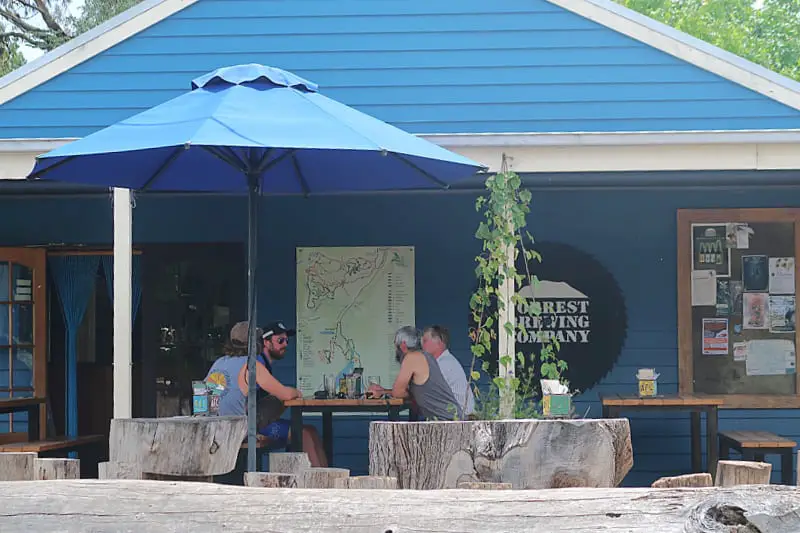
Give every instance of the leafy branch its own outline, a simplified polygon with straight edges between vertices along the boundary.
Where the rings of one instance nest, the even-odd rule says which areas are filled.
[[[475,207],[483,216],[475,235],[482,243],[482,253],[476,257],[475,273],[478,280],[478,287],[469,300],[473,326],[470,332],[472,358],[468,380],[476,395],[476,417],[481,418],[495,418],[503,414],[496,397],[514,393],[513,417],[520,418],[536,416],[536,369],[542,378],[562,381],[562,375],[568,364],[556,356],[560,346],[553,336],[542,335],[541,306],[533,297],[521,294],[516,290],[526,282],[534,290],[539,280],[531,274],[528,264],[531,260],[541,261],[541,256],[533,249],[528,249],[524,242],[534,243],[533,238],[525,229],[527,216],[530,211],[531,192],[523,187],[520,176],[508,169],[507,160],[504,154],[501,172],[487,178],[485,184],[488,194],[478,198]],[[489,375],[493,343],[498,342],[498,331],[503,331],[511,337],[535,335],[541,345],[540,354],[528,354],[518,351],[513,355],[499,354],[499,365],[507,367],[513,365],[518,370],[513,377],[490,376],[490,392],[483,398],[476,384],[482,376],[477,367],[479,358],[482,371]],[[511,303],[519,314],[536,317],[536,331],[529,332],[523,321],[499,323],[507,304],[500,294],[505,281],[512,283]],[[519,272],[515,265],[520,252],[524,258],[525,271]],[[513,261],[509,261],[509,251],[513,251]]]

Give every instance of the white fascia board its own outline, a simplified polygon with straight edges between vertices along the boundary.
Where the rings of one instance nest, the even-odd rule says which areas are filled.
[[[800,130],[750,130],[744,131],[630,132],[429,134],[420,137],[486,165],[493,171],[498,171],[504,153],[509,157],[511,168],[518,172],[597,172],[620,171],[783,170],[800,169]],[[33,168],[35,157],[74,140],[70,139],[12,139],[0,140],[0,179],[23,179]]]

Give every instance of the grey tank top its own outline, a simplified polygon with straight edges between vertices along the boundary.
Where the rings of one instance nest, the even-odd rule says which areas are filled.
[[[422,385],[415,384],[412,379],[409,385],[410,392],[420,410],[421,415],[428,420],[452,420],[456,419],[463,420],[463,406],[459,405],[449,385],[443,375],[435,358],[428,353],[423,351],[424,356],[428,364],[429,370],[428,380]]]
[[[247,396],[242,393],[238,384],[238,375],[242,367],[247,361],[247,356],[223,356],[214,362],[204,381],[224,386],[224,390],[221,394],[219,408],[219,414],[223,416],[241,416],[246,414],[247,402]]]

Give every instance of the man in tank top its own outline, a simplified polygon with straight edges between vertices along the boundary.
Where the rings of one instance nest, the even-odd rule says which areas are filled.
[[[279,321],[257,329],[256,336],[262,343],[262,351],[258,356],[256,366],[256,377],[258,398],[257,421],[259,434],[270,441],[271,447],[286,447],[290,439],[290,429],[288,420],[279,418],[285,408],[282,402],[303,397],[298,389],[286,386],[273,376],[272,369],[273,362],[284,358],[288,345],[289,337],[294,335],[295,331],[286,327]],[[231,329],[229,341],[225,345],[225,354],[214,362],[205,379],[206,382],[220,385],[224,388],[220,398],[219,411],[220,416],[231,415],[242,416],[247,414],[248,377],[247,371],[248,322],[239,322]],[[328,466],[321,439],[313,426],[303,426],[303,449],[308,455],[312,466]]]
[[[411,398],[416,405],[422,418],[426,420],[463,420],[463,411],[433,356],[422,349],[421,332],[412,326],[404,326],[396,332],[394,343],[395,347],[395,356],[400,365],[400,369],[391,391],[376,385],[371,386],[369,390],[374,396],[389,393],[396,398]]]

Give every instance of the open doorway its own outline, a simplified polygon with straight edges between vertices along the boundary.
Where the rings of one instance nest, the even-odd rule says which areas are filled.
[[[142,246],[142,344],[143,348],[141,406],[142,416],[171,416],[191,414],[191,381],[204,378],[214,359],[219,356],[231,326],[245,316],[246,302],[246,266],[244,245],[237,243],[216,244],[163,244]]]

